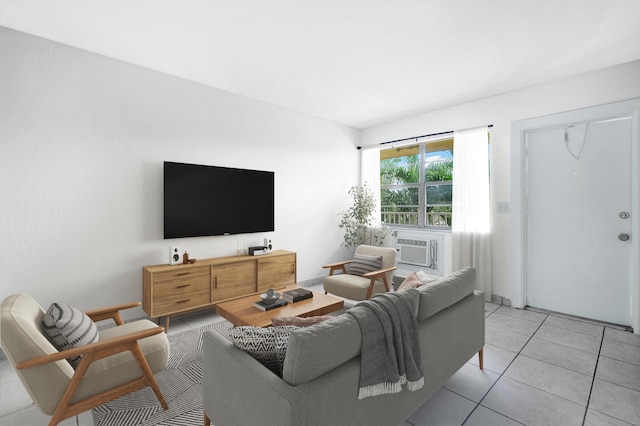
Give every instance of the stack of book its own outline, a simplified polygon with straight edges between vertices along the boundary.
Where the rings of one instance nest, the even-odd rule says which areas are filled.
[[[313,297],[313,292],[301,288],[296,289],[288,291],[282,293],[281,299],[286,301],[290,303],[294,303],[303,300],[308,299]]]
[[[254,302],[254,306],[261,310],[266,311],[287,305],[289,303],[281,298],[270,304],[268,304],[261,300],[259,301]]]

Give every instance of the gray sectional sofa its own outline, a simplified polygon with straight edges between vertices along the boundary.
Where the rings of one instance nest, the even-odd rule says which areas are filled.
[[[260,424],[265,425],[352,425],[359,424],[388,426],[402,423],[463,365],[478,352],[481,360],[484,343],[484,302],[482,293],[474,291],[475,269],[466,268],[435,282],[419,288],[418,327],[425,384],[419,391],[409,391],[405,388],[399,393],[358,399],[360,364],[361,335],[359,325],[351,315],[344,315],[291,333],[281,379],[245,352],[235,347],[229,339],[217,331],[207,331],[203,337],[203,405],[205,414],[214,426]]]

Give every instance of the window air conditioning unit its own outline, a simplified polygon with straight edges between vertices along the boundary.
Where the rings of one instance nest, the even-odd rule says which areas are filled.
[[[397,260],[398,264],[413,265],[422,270],[426,270],[431,273],[441,275],[443,266],[442,251],[444,242],[442,235],[426,235],[418,237],[414,236],[404,236],[398,235],[396,239]]]

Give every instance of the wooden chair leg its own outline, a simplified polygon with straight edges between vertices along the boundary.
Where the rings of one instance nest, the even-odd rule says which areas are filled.
[[[482,369],[483,369],[483,349],[481,349],[478,353],[479,364],[479,368]]]
[[[142,351],[139,346],[138,342],[134,342],[131,351],[136,361],[141,369],[143,373],[144,381],[153,391],[156,397],[165,411],[169,409],[168,405],[150,368]]]
[[[204,413],[204,426],[211,426],[211,422],[206,413]]]
[[[70,382],[62,396],[49,422],[49,426],[56,425],[66,419],[76,414],[74,408],[70,402],[75,393],[75,392],[91,363],[96,357],[95,353],[90,353],[83,356],[82,362],[78,365]]]
[[[390,291],[390,287],[388,281],[386,277],[386,276],[387,275],[383,276],[383,280],[386,290],[386,292],[389,292]]]
[[[370,283],[367,294],[367,300],[371,298],[372,296],[375,283],[376,280],[373,277],[370,282]]]

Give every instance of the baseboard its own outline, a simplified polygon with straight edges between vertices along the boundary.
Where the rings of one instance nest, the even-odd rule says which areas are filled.
[[[320,285],[324,282],[323,281],[324,277],[319,277],[317,278],[310,279],[308,280],[296,282],[299,287],[310,287]]]
[[[511,307],[512,306],[511,301],[509,298],[493,294],[491,294],[491,303],[502,305],[507,307]]]

